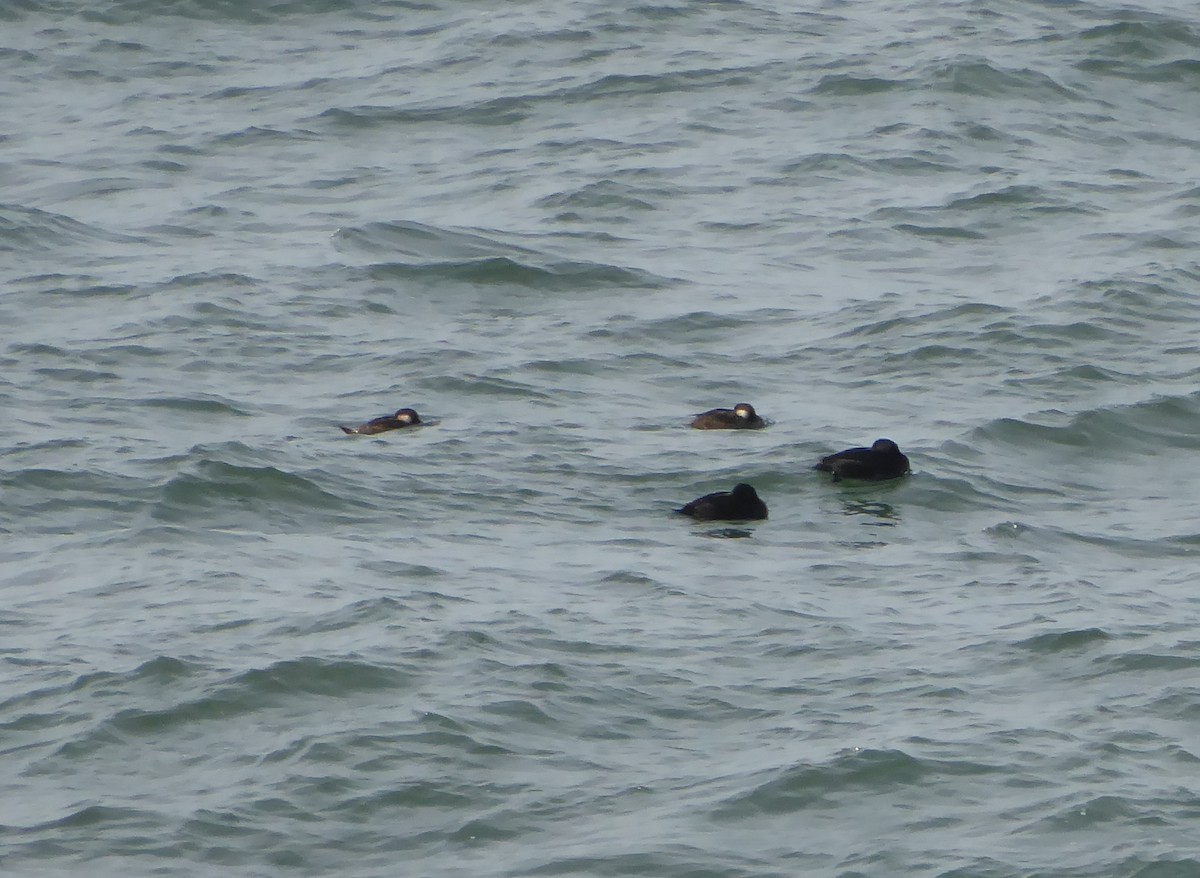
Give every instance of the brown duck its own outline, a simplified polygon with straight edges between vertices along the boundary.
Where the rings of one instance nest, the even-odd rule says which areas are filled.
[[[698,429],[755,429],[762,428],[765,424],[764,420],[756,413],[752,405],[748,403],[739,403],[732,409],[717,408],[707,411],[695,416],[691,423],[692,427]]]
[[[421,421],[416,411],[410,408],[404,408],[399,410],[393,415],[378,417],[355,427],[350,427],[339,425],[341,430],[348,434],[371,435],[420,424]]]

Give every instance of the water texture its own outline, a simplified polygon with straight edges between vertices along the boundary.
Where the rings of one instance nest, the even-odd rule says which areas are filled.
[[[16,876],[654,876],[658,878],[1132,878],[1200,875],[1196,561],[1200,550],[1200,20],[1193,5],[1173,2],[649,3],[25,0],[0,7],[0,873]],[[821,455],[886,436],[901,444],[914,473],[893,483],[836,485],[810,467]],[[671,510],[745,480],[771,507],[768,521],[691,523]],[[762,431],[690,431],[694,412],[749,400],[771,423]],[[427,426],[368,438],[336,429],[408,405]]]

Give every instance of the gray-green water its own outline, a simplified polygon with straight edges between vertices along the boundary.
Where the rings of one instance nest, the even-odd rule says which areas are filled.
[[[1200,550],[1200,134],[1200,13],[1192,3],[940,2],[410,3],[30,0],[0,5],[0,596],[0,873],[16,876],[522,876],[1054,878],[1191,878],[1200,873],[1198,557]],[[824,452],[891,436],[913,459],[912,477],[883,485],[835,485],[809,467]],[[700,526],[670,514],[675,505],[745,479],[771,508],[766,522]],[[692,432],[690,414],[748,399],[774,423],[763,432]],[[432,424],[376,438],[345,436],[336,428],[409,405]]]

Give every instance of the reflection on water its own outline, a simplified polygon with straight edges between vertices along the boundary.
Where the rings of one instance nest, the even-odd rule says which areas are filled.
[[[876,501],[854,500],[843,500],[843,514],[850,516],[857,515],[866,515],[878,520],[863,522],[867,526],[892,527],[899,521],[900,516],[896,509],[890,504]]]
[[[753,531],[748,529],[740,528],[724,527],[706,531],[701,536],[712,538],[732,539],[751,538],[753,535]]]

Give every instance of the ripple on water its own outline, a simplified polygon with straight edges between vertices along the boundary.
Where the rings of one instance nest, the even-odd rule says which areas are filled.
[[[449,4],[423,2],[26,0],[0,5],[6,90],[0,246],[4,260],[0,506],[6,606],[1,615],[4,866],[15,875],[90,870],[171,874],[432,875],[712,878],[915,875],[931,878],[1173,878],[1198,872],[1194,798],[1196,699],[1194,437],[1200,435],[1195,98],[1200,31],[1180,3],[825,4],[820,10],[744,2]],[[819,455],[885,435],[912,454],[913,477],[883,485],[836,486],[809,468]],[[747,477],[763,490],[773,518],[751,528],[695,527],[670,516],[671,506]],[[774,420],[752,436],[689,430],[688,415],[746,398]],[[413,404],[437,426],[405,435],[342,437],[335,423]]]
[[[40,771],[61,771],[62,763],[92,758],[100,749],[137,747],[140,740],[157,750],[173,738],[194,738],[199,724],[213,723],[219,730],[236,718],[275,711],[296,712],[306,703],[320,703],[325,699],[354,699],[366,693],[407,690],[414,679],[408,671],[357,660],[309,657],[281,661],[229,675],[220,674],[208,666],[162,656],[126,674],[97,673],[61,689],[61,695],[49,690],[38,694],[39,700],[65,700],[67,704],[78,704],[82,697],[108,716],[91,727],[77,729],[40,763]],[[142,702],[142,707],[123,706],[110,713],[106,706]]]
[[[1075,630],[1048,632],[1021,641],[1016,645],[1034,652],[1052,654],[1062,652],[1080,651],[1099,643],[1103,643],[1111,639],[1110,635],[1100,628],[1087,628]]]
[[[1061,412],[1046,413],[1041,419],[999,418],[973,431],[972,438],[975,442],[995,448],[1009,446],[1040,454],[1085,453],[1089,459],[1104,459],[1134,454],[1157,455],[1170,448],[1192,451],[1200,446],[1200,394],[1191,393],[1181,396],[1161,396],[1133,404],[1106,406],[1081,412],[1068,418]],[[1059,423],[1044,423],[1051,418]]]
[[[824,763],[799,765],[772,772],[769,779],[756,782],[752,788],[728,797],[713,810],[712,817],[721,822],[746,820],[760,814],[780,815],[824,807],[835,797],[856,790],[869,790],[876,794],[901,788],[933,783],[942,778],[982,776],[997,773],[997,766],[965,760],[957,761],[922,759],[900,750],[856,750],[839,753]]]
[[[61,470],[34,467],[11,471],[0,476],[0,488],[4,488],[5,502],[0,521],[19,519],[33,524],[32,531],[40,533],[73,533],[81,529],[124,527],[148,499],[149,487],[145,481],[136,477],[103,471],[83,469]],[[55,448],[78,448],[78,444],[59,444]]]
[[[573,291],[614,287],[654,289],[663,286],[664,280],[648,272],[615,265],[565,258],[481,233],[447,229],[414,222],[394,222],[339,229],[333,243],[344,253],[388,257],[386,262],[373,262],[366,270],[374,281],[420,281],[432,284],[449,281],[458,283],[507,285],[559,291]],[[397,253],[408,258],[402,261],[395,259]]]
[[[46,251],[59,247],[121,243],[137,243],[140,239],[133,236],[111,232],[107,229],[72,219],[68,216],[39,209],[9,204],[0,206],[0,249],[13,252]]]
[[[298,523],[310,521],[314,514],[330,515],[368,508],[360,501],[325,490],[316,480],[268,465],[256,467],[233,464],[217,459],[200,459],[190,467],[190,471],[177,474],[162,484],[151,515],[158,521],[176,523],[192,520],[214,521],[213,514],[220,520],[222,509],[231,520],[252,521],[268,529],[293,527]]]

